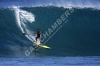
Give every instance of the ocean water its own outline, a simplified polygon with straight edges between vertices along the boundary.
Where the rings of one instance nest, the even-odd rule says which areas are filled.
[[[54,0],[49,1],[43,0],[44,1],[36,0],[37,1],[26,0],[22,1],[18,0],[8,0],[6,1],[0,0],[0,63],[1,61],[0,66],[23,66],[21,65],[30,66],[28,65],[35,66],[33,65],[37,66],[41,65],[42,66],[99,66],[100,64],[100,39],[100,14],[99,1],[97,0],[87,0],[84,1],[80,0],[76,1],[70,0],[64,1],[66,0],[52,1]],[[33,47],[35,39],[36,36],[32,36],[33,34],[38,28],[42,31],[43,35],[41,38],[42,44],[46,45],[51,47],[51,50],[49,50],[41,48],[39,49],[39,53],[34,52],[34,47]],[[27,33],[29,35],[23,35],[23,33]]]
[[[22,65],[27,66],[41,66],[39,65],[44,66],[99,66],[100,64],[100,57],[41,57],[37,56],[39,57],[35,57],[25,58],[27,57],[23,58],[17,58],[19,57],[15,58],[0,58],[0,65],[3,66],[24,66]]]

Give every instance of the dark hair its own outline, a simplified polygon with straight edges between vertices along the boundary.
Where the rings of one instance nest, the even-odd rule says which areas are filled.
[[[37,31],[39,30],[41,29],[37,29]]]

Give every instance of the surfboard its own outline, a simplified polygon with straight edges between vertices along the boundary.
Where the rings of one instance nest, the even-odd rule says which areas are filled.
[[[48,46],[44,45],[39,42],[34,42],[34,44],[42,48],[47,49],[52,49]]]

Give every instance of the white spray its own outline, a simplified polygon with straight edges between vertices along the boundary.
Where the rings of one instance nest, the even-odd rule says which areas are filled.
[[[22,32],[22,33],[26,33],[26,32],[30,34],[32,34],[33,31],[30,31],[28,28],[27,24],[25,23],[30,22],[31,23],[35,21],[35,16],[31,13],[28,12],[24,10],[21,10],[21,9],[17,7],[13,7],[15,12],[16,20],[17,23],[19,28]],[[35,41],[35,37],[34,36],[26,35],[26,36],[30,41],[34,42]]]

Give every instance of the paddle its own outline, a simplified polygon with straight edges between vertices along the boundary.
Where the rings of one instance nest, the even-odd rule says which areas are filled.
[[[23,33],[23,35],[29,35],[31,34]]]
[[[24,35],[28,35],[30,34],[24,33],[22,34]]]
[[[24,35],[26,35],[26,33],[21,33]]]

